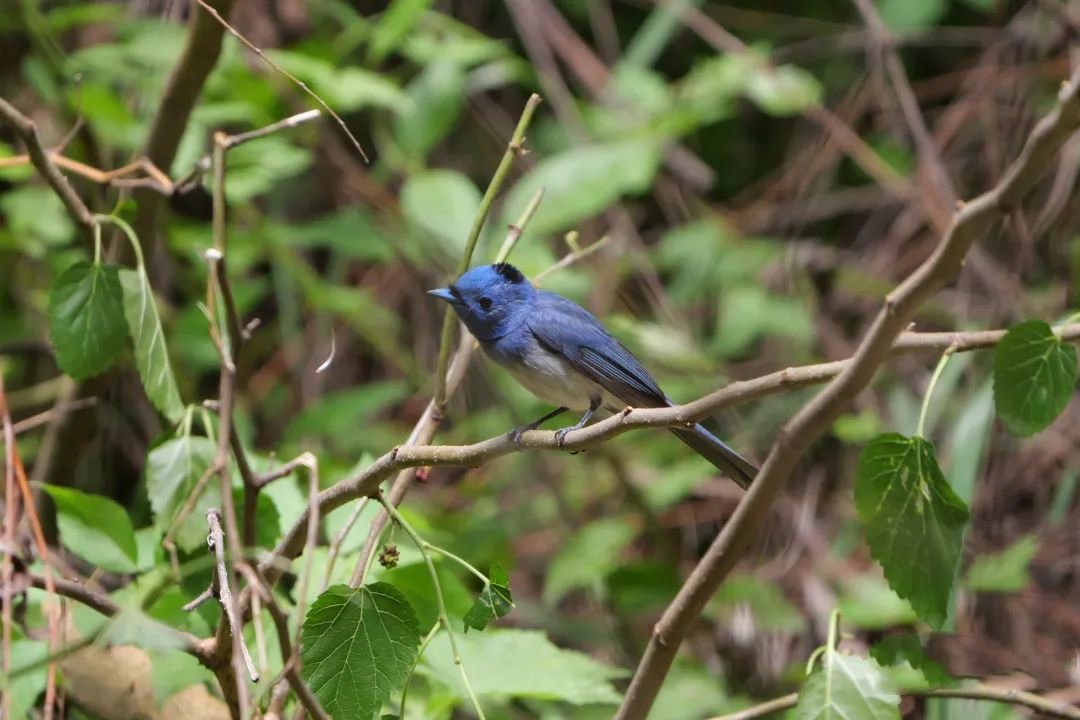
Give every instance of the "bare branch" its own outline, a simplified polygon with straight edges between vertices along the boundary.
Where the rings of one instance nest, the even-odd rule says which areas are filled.
[[[234,598],[230,589],[228,567],[226,557],[224,533],[221,526],[221,512],[215,509],[207,511],[207,519],[209,527],[208,546],[215,556],[215,578],[216,594],[223,610],[234,645],[238,645],[248,674],[252,682],[258,682],[259,676],[243,636]]]
[[[805,452],[831,425],[855,395],[868,385],[891,351],[896,339],[920,306],[958,273],[970,248],[1006,210],[1012,209],[1050,164],[1057,150],[1080,125],[1080,70],[1061,86],[1057,107],[1035,127],[1020,154],[994,188],[959,208],[934,253],[890,294],[852,359],[848,361],[839,376],[786,423],[746,496],[659,621],[616,717],[620,720],[641,720],[647,716],[681,643],[708,600],[754,540],[770,509]]]

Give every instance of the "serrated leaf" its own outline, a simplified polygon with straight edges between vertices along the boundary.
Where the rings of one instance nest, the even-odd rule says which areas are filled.
[[[59,368],[75,379],[85,379],[101,373],[111,365],[123,351],[127,334],[121,287],[117,266],[80,262],[65,270],[57,280],[50,295],[49,309],[50,331]]]
[[[490,571],[489,580],[475,602],[465,615],[464,619],[465,633],[470,628],[483,631],[489,623],[508,614],[514,605],[509,585],[509,577],[504,568],[498,563],[494,563]]]
[[[900,720],[899,708],[900,698],[891,688],[877,663],[864,658],[828,651],[823,658],[821,665],[808,678],[799,693],[796,715],[797,720],[844,720],[849,718],[863,720]]]
[[[1039,547],[1039,539],[1034,535],[1029,534],[1021,538],[1002,552],[984,555],[977,558],[970,567],[964,583],[969,589],[987,592],[1017,592],[1027,587],[1030,581],[1028,568]]]
[[[85,493],[75,489],[53,485],[43,485],[43,489],[50,495],[56,505],[61,539],[64,545],[76,554],[95,565],[109,571],[121,573],[131,573],[137,570],[137,549],[134,531],[129,517],[125,509],[112,500],[103,496]]]
[[[201,478],[212,464],[217,448],[208,438],[200,436],[183,436],[168,440],[154,448],[148,454],[145,468],[148,498],[155,516],[155,522],[163,534],[171,527],[174,519]],[[176,544],[185,551],[190,551],[204,544],[207,529],[205,517],[197,506],[181,524],[175,535]],[[208,487],[220,495],[219,484],[212,481]]]
[[[611,684],[610,679],[623,676],[625,672],[604,665],[582,653],[557,647],[540,631],[493,629],[484,633],[474,633],[459,637],[457,643],[474,690],[479,696],[490,695],[500,698],[522,698],[564,702],[576,705],[599,704],[617,704],[621,698]],[[453,690],[463,699],[467,697],[445,633],[439,633],[424,653],[421,670]]]
[[[927,657],[918,637],[910,634],[889,636],[872,647],[870,651],[871,655],[880,665],[885,666],[897,665],[906,662],[913,668],[921,672],[927,683],[934,687],[940,687],[952,685],[956,682],[939,663]]]
[[[1020,436],[1028,436],[1043,430],[1059,416],[1072,398],[1077,378],[1077,349],[1073,346],[1062,343],[1048,324],[1042,321],[1030,321],[1011,327],[995,350],[993,367],[995,407],[1008,429]]]
[[[313,603],[304,621],[302,651],[303,675],[327,712],[338,720],[362,719],[369,720],[405,679],[416,660],[421,636],[416,615],[403,594],[387,583],[377,582],[356,589],[343,584],[330,587]]]
[[[123,296],[124,314],[134,347],[135,364],[148,397],[157,409],[174,424],[181,419],[184,409],[168,355],[165,339],[155,300],[145,271],[121,269],[119,275]]]
[[[872,556],[879,562],[892,589],[900,596],[908,600],[917,614],[937,628],[944,624],[963,541],[963,533],[968,517],[968,508],[954,493],[939,468],[932,445],[922,438],[889,433],[879,436],[868,443],[860,459],[855,482],[855,502]]]

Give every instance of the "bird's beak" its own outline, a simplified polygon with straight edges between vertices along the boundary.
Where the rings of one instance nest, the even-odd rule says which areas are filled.
[[[450,292],[449,288],[440,288],[436,289],[428,290],[427,294],[445,301],[453,305],[459,304],[457,298]]]

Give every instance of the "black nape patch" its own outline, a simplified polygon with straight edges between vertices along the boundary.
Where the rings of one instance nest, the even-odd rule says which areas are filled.
[[[524,274],[514,266],[505,262],[493,264],[493,269],[508,282],[512,284],[517,284],[525,281]]]

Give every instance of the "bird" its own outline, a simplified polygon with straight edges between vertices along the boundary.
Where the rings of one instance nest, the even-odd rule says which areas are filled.
[[[427,291],[429,295],[448,303],[489,358],[507,370],[525,389],[556,408],[535,421],[514,429],[509,436],[518,445],[521,435],[570,410],[584,413],[576,424],[556,431],[557,442],[562,447],[567,433],[582,428],[599,412],[617,413],[626,407],[660,408],[674,405],[640,361],[605,329],[595,315],[568,298],[535,287],[517,267],[505,262],[473,267],[448,286]],[[691,426],[670,427],[670,431],[746,490],[758,471],[755,466],[697,422]]]

